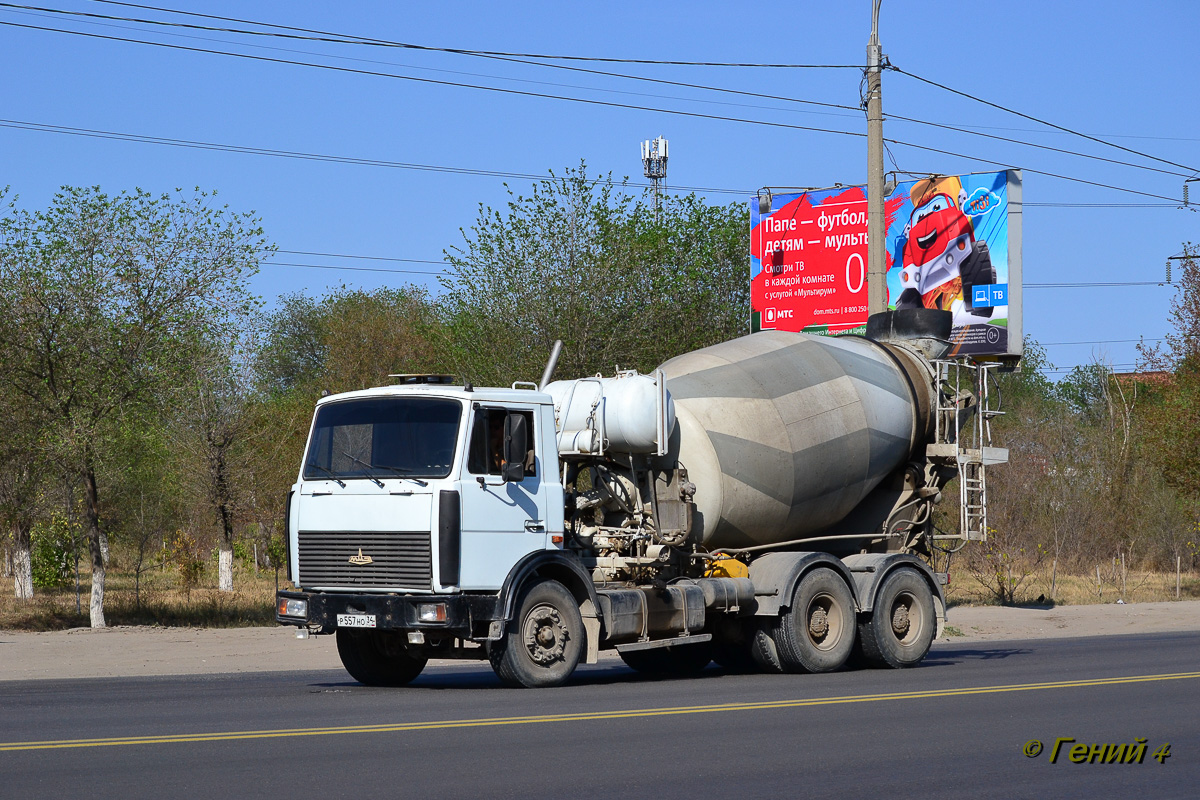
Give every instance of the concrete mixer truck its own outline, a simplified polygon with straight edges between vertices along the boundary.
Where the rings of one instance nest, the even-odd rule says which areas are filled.
[[[329,396],[318,401],[300,473],[287,498],[288,577],[296,588],[277,592],[277,621],[297,628],[298,637],[333,633],[342,663],[353,678],[367,685],[399,686],[414,680],[431,658],[486,658],[504,684],[528,687],[556,686],[604,650],[614,650],[634,670],[662,674],[696,673],[714,660],[727,669],[822,673],[853,663],[901,668],[920,664],[945,621],[944,580],[928,563],[939,536],[981,538],[986,530],[985,467],[1007,458],[987,441],[986,367],[944,359],[951,324],[948,312],[913,309],[872,316],[865,336],[826,337],[773,331],[757,333],[673,358],[649,376],[631,372],[551,382],[557,348],[540,383],[489,389],[430,375],[395,376],[397,384]],[[940,535],[931,524],[932,508],[954,477],[959,477],[960,532]]]

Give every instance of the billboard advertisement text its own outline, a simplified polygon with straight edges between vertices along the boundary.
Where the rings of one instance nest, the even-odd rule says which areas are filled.
[[[899,184],[885,199],[885,254],[889,308],[936,308],[953,312],[953,355],[1021,354],[1020,303],[1020,173],[1012,170],[993,173],[933,177]],[[772,329],[832,334],[863,331],[867,317],[867,201],[864,187],[841,187],[833,189],[772,196],[768,208],[762,197],[751,198],[752,330]]]

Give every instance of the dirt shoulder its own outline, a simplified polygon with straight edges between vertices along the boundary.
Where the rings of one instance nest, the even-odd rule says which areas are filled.
[[[952,607],[948,613],[949,640],[961,642],[1035,638],[1049,638],[1187,631],[1200,631],[1200,601],[1180,601],[1070,606],[1005,608],[992,606]]]
[[[0,632],[0,681],[66,678],[106,678],[128,676],[195,675],[302,670],[342,669],[331,636],[297,640],[293,629],[280,627],[227,629],[117,627],[99,630],[83,629],[42,633]],[[1051,608],[954,607],[949,611],[950,642],[963,642],[1183,631],[1200,631],[1200,600],[1116,605],[1063,606]]]

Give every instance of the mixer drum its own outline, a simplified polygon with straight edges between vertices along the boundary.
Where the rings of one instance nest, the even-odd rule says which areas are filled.
[[[934,381],[931,365],[911,350],[858,337],[830,337],[768,330],[683,355],[662,365],[677,416],[670,453],[696,486],[695,539],[711,549],[769,544],[820,534],[846,517],[884,478],[906,462],[926,440]]]

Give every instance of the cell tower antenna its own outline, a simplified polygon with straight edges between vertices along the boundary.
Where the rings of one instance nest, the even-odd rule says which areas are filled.
[[[655,218],[657,222],[659,217],[661,182],[665,180],[667,172],[668,150],[668,142],[664,137],[660,136],[651,141],[647,139],[641,143],[641,154],[644,170],[644,177],[653,181]]]

